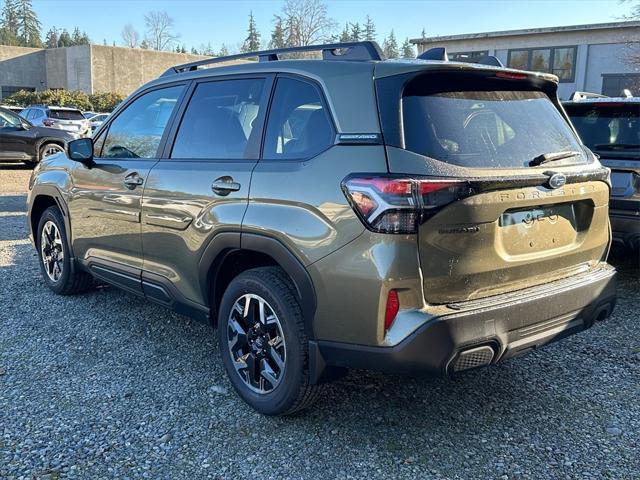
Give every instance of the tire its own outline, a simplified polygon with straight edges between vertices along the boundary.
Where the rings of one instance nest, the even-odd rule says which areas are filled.
[[[43,159],[50,155],[57,153],[64,152],[64,147],[63,147],[56,143],[50,142],[46,142],[40,147],[39,152],[39,160]]]
[[[51,290],[60,295],[69,295],[83,292],[91,288],[93,281],[91,274],[72,268],[72,262],[68,240],[62,216],[58,207],[49,207],[43,213],[39,221],[36,234],[36,245],[41,273],[46,284]]]
[[[258,412],[270,416],[287,415],[309,407],[317,398],[320,386],[309,384],[308,340],[305,334],[303,315],[295,294],[295,290],[287,275],[279,267],[262,267],[245,271],[232,280],[222,298],[218,320],[218,336],[220,352],[229,378],[234,388],[245,402]],[[262,322],[255,321],[260,315],[260,300],[264,300]],[[250,365],[259,365],[255,370],[250,374]],[[246,333],[243,339],[236,324]],[[247,358],[245,363],[241,358]]]

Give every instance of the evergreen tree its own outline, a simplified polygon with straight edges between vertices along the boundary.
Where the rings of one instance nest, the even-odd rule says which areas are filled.
[[[300,46],[301,44],[300,34],[296,20],[293,16],[288,16],[285,25],[285,37],[286,35],[285,46],[290,47]]]
[[[150,49],[149,44],[146,39],[141,42],[140,47],[142,49]]]
[[[351,41],[351,36],[349,27],[349,23],[346,23],[344,28],[339,37],[337,37],[338,42],[342,43]]]
[[[194,47],[192,47],[190,53],[193,55],[197,55],[199,54],[197,49]]]
[[[248,34],[242,46],[241,51],[246,52],[256,51],[260,49],[260,34],[257,29],[255,21],[251,10],[249,18]]]
[[[45,39],[45,47],[48,48],[57,48],[58,46],[58,32],[55,26],[54,25],[47,33]]]
[[[393,29],[392,29],[389,36],[384,40],[383,45],[383,52],[387,58],[399,58],[399,51],[397,41]]]
[[[42,41],[40,36],[41,32],[41,23],[32,7],[31,0],[16,0],[16,6],[17,30],[18,38],[22,46],[35,47],[42,47]]]
[[[58,41],[58,46],[61,47],[68,47],[73,45],[72,37],[66,29],[63,29],[59,36]],[[105,46],[106,44],[106,39],[104,42]]]
[[[3,8],[0,14],[0,44],[12,46],[17,46],[21,43],[18,38],[18,27],[17,4],[16,0],[5,0]]]
[[[421,38],[424,38],[422,39],[426,38],[426,31],[423,27],[421,34]]]
[[[219,52],[218,56],[227,56],[229,55],[229,51],[226,45],[223,43]]]
[[[376,39],[376,28],[374,23],[372,19],[367,14],[366,19],[364,26],[364,40],[371,41],[375,41]]]
[[[283,24],[281,16],[275,15],[275,23],[274,28],[271,34],[271,39],[269,43],[269,48],[274,49],[281,48],[285,48],[285,40]]]
[[[72,45],[81,45],[82,43],[82,35],[78,27],[75,27],[75,28],[72,34]]]
[[[356,22],[357,23],[351,24],[350,40],[353,41],[360,41],[362,33],[360,25]]]
[[[410,43],[408,38],[406,38],[402,46],[402,57],[405,58],[416,58],[415,50],[413,45]]]

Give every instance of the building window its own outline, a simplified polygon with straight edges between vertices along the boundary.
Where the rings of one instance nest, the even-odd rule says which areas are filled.
[[[460,52],[448,53],[449,60],[453,61],[474,62],[478,60],[483,57],[488,55],[488,49],[483,51],[465,52]]]
[[[571,47],[558,47],[509,50],[508,57],[508,66],[511,68],[551,73],[559,77],[560,82],[573,82],[575,78],[575,64],[577,47],[573,46]]]
[[[1,87],[0,88],[0,98],[6,98],[22,90],[26,91],[31,92],[35,91],[35,88],[31,87],[9,86],[3,86]]]

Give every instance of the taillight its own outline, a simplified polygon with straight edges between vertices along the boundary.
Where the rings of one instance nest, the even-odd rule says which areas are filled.
[[[56,122],[55,121],[50,119],[47,119],[43,121],[43,125],[47,127],[51,127],[55,126]]]
[[[416,233],[419,225],[432,216],[443,206],[448,204],[469,194],[470,188],[468,182],[461,180],[454,180],[441,178],[378,176],[351,176],[343,181],[342,187],[352,206],[367,228],[373,231],[381,233],[403,234]]]
[[[386,332],[390,328],[399,310],[399,299],[398,294],[396,290],[389,290],[386,304],[384,328]]]

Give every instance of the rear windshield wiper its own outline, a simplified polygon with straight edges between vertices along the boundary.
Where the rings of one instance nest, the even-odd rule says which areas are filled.
[[[582,153],[578,151],[561,151],[559,152],[546,153],[535,157],[529,162],[529,166],[538,166],[548,162],[559,160],[576,156]]]
[[[598,144],[594,145],[594,149],[599,150],[605,150],[626,149],[640,149],[640,144],[615,143],[607,143],[605,144]]]

